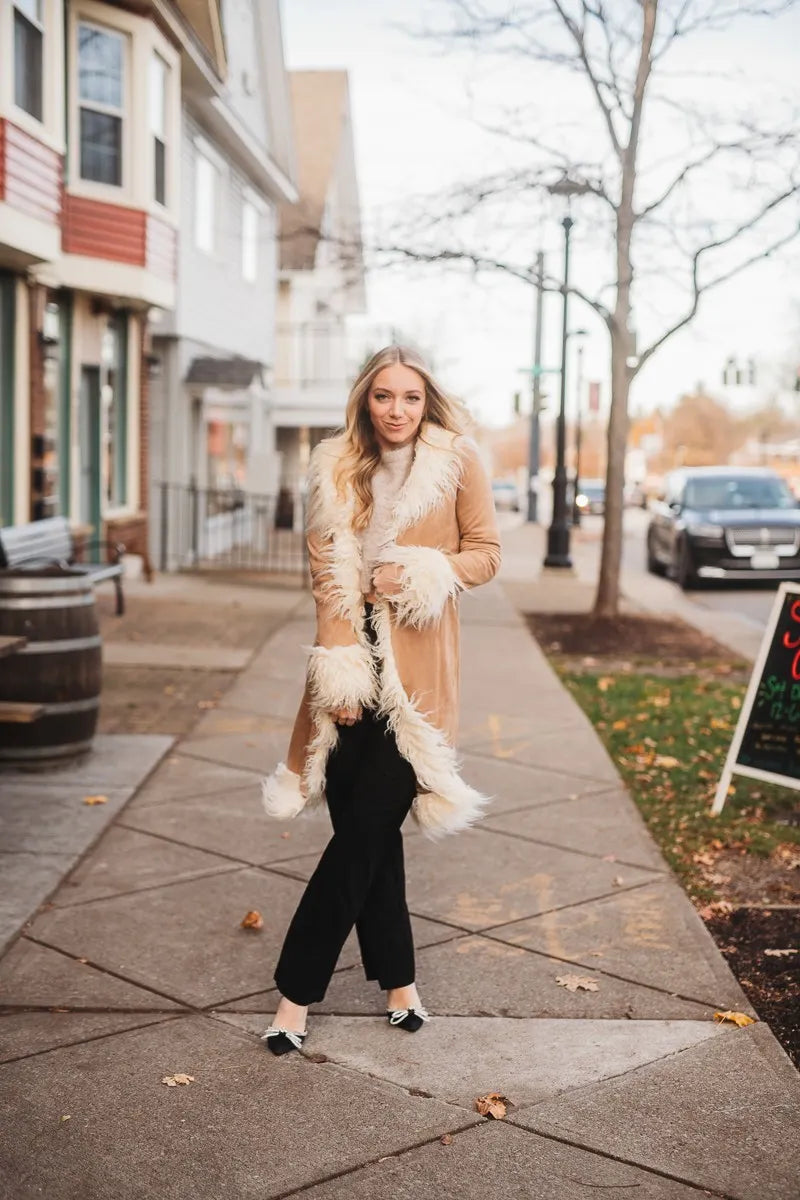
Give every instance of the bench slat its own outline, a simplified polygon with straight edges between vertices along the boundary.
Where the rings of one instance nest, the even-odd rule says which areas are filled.
[[[45,714],[45,705],[10,701],[0,701],[0,723],[32,723]]]

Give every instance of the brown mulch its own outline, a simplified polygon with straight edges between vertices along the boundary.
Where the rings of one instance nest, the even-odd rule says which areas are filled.
[[[725,915],[716,916],[706,920],[709,930],[760,1018],[767,1022],[796,1066],[800,1069],[800,907],[783,909],[740,907]],[[796,950],[794,954],[772,957],[764,952],[769,949]],[[790,1003],[790,997],[796,997],[797,1003]]]
[[[668,664],[685,664],[711,660],[738,666],[741,660],[727,648],[680,619],[651,617],[643,615],[623,614],[613,617],[596,617],[588,614],[527,613],[525,618],[531,631],[547,653],[571,656],[591,656],[605,659],[609,657],[631,661],[643,658],[661,660]]]

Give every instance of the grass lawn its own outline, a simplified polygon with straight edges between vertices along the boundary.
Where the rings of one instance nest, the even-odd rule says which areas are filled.
[[[722,814],[712,817],[709,810],[733,734],[745,691],[744,682],[732,682],[710,670],[675,676],[647,673],[646,668],[609,674],[590,674],[572,669],[568,661],[554,660],[555,667],[600,734],[664,854],[690,894],[699,900],[714,900],[724,892],[725,874],[713,870],[721,852],[755,855],[764,858],[800,855],[800,825],[791,824],[799,795],[791,790],[735,776]]]

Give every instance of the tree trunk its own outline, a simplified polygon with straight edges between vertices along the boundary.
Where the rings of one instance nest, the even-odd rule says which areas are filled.
[[[616,616],[619,610],[624,500],[624,478],[625,458],[628,434],[628,403],[630,376],[627,360],[629,352],[629,338],[627,328],[620,329],[615,323],[611,330],[611,361],[612,393],[607,438],[607,469],[605,499],[605,513],[599,578],[593,612],[595,616]]]

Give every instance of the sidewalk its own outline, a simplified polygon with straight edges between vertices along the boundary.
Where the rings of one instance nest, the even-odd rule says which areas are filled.
[[[312,1007],[304,1052],[275,1060],[257,1039],[275,1010],[271,973],[289,918],[330,831],[326,815],[303,816],[283,827],[262,814],[257,779],[284,754],[313,627],[310,597],[250,661],[226,696],[171,752],[0,962],[0,1091],[7,1102],[0,1158],[0,1198],[64,1200],[245,1200],[268,1197],[575,1200],[598,1196],[673,1200],[708,1195],[748,1200],[790,1200],[797,1195],[800,1079],[765,1023],[738,1028],[713,1022],[715,1009],[752,1010],[701,921],[666,866],[588,721],[555,677],[508,598],[543,586],[525,548],[511,545],[500,580],[463,599],[462,751],[467,779],[496,797],[478,828],[434,844],[406,823],[407,873],[421,995],[435,1018],[415,1036],[387,1027],[384,995],[363,979],[355,937],[350,937],[324,1003]],[[505,1121],[478,1116],[473,1099],[492,1090],[514,1102]],[[591,979],[597,990],[567,990],[555,977]],[[265,917],[260,932],[239,928],[252,908]],[[161,1083],[178,1072],[194,1078],[182,1087]]]

